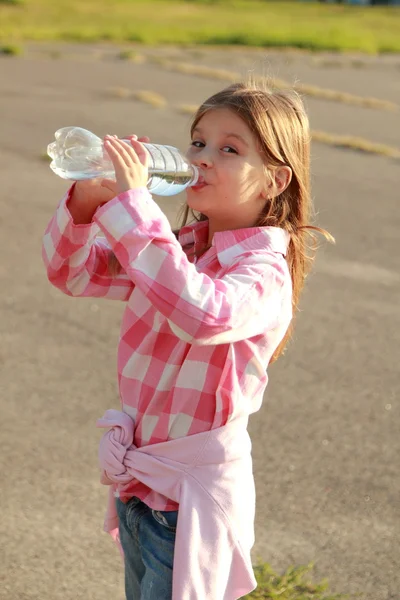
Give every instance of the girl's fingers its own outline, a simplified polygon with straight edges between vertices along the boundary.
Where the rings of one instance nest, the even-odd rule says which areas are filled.
[[[136,163],[140,162],[135,150],[131,144],[131,143],[126,142],[121,140],[118,140],[120,145],[120,151],[128,167],[132,162]]]
[[[139,160],[131,146],[125,142],[121,140],[112,138],[106,136],[105,141],[106,148],[112,148],[114,156],[118,157],[121,165],[130,166],[132,162],[136,163],[140,161]]]
[[[129,135],[125,135],[120,138],[120,139],[127,140],[131,140],[133,137],[133,139],[143,143],[148,143],[150,142],[150,138],[146,136],[138,137],[137,135],[133,134],[134,135],[130,134]],[[115,137],[119,137],[117,136],[112,136]]]
[[[144,148],[142,144],[133,139],[128,143],[124,141],[108,135],[104,139],[104,148],[108,153],[114,167],[117,190],[120,193],[146,185],[148,176],[145,162],[147,157],[143,157]],[[109,180],[106,180],[103,185],[112,191],[113,186]],[[136,147],[141,157],[141,159],[136,152]]]
[[[124,136],[121,138],[117,138],[117,136],[111,136],[118,139],[121,141],[129,141],[127,146],[136,148],[136,154],[141,155],[139,162],[147,166],[148,153],[146,149],[143,149],[143,153],[141,153],[141,148],[139,151],[139,147],[133,145],[133,142],[145,143],[149,143],[151,139],[147,136],[143,136],[139,138],[136,134],[132,135]]]
[[[128,167],[131,162],[133,162],[137,164],[141,164],[146,167],[148,166],[149,155],[142,143],[135,139],[137,136],[131,136],[130,143],[128,143],[122,140],[116,140],[120,146],[120,152],[123,157]]]
[[[142,165],[147,167],[149,162],[149,153],[140,141],[137,141],[132,139],[131,141],[132,147],[136,154],[139,160]]]
[[[112,139],[105,139],[104,146],[109,155],[114,167],[116,178],[118,181],[118,177],[121,176],[126,169],[126,164],[124,160],[116,146],[116,140]]]

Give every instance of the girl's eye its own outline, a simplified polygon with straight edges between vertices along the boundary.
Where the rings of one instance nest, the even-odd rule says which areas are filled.
[[[238,154],[238,153],[233,147],[229,146],[223,146],[221,150],[225,153],[231,153]],[[205,143],[202,142],[197,140],[193,140],[191,143],[192,146],[198,148],[200,148],[205,147]]]
[[[227,150],[228,148],[228,151],[224,153],[233,153],[237,154],[237,151],[233,148],[229,146],[224,146],[222,149],[224,152],[226,148]]]

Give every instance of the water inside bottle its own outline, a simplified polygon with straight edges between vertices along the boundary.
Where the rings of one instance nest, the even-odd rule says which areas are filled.
[[[172,171],[168,172],[149,169],[149,180],[147,186],[150,192],[162,195],[175,195],[185,190],[192,178],[191,174],[187,172],[180,172]],[[97,178],[96,177],[115,179],[115,174],[114,170],[106,171],[100,167],[97,172],[93,170],[93,166],[89,171],[74,169],[72,164],[69,170],[63,169],[55,165],[51,165],[52,170],[59,176],[64,179],[78,181]]]
[[[197,170],[190,166],[187,161],[179,151],[174,147],[166,145],[161,146],[148,143],[145,146],[150,156],[149,175],[148,188],[150,192],[165,196],[174,195],[184,190],[192,181],[198,177]]]
[[[185,171],[161,171],[149,168],[149,180],[147,186],[150,192],[162,195],[174,195],[183,191],[184,191],[193,178],[192,174]]]

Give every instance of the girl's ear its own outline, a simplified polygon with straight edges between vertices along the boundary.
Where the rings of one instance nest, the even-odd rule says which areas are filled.
[[[269,187],[269,196],[274,197],[279,196],[289,185],[291,181],[292,177],[292,169],[287,165],[277,167],[271,171],[271,179]]]

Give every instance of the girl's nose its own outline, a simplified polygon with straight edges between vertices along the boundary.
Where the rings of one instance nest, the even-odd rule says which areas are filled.
[[[212,165],[212,158],[209,151],[204,148],[199,152],[197,152],[195,157],[193,157],[193,161],[192,161],[194,165],[204,169],[210,168]]]

